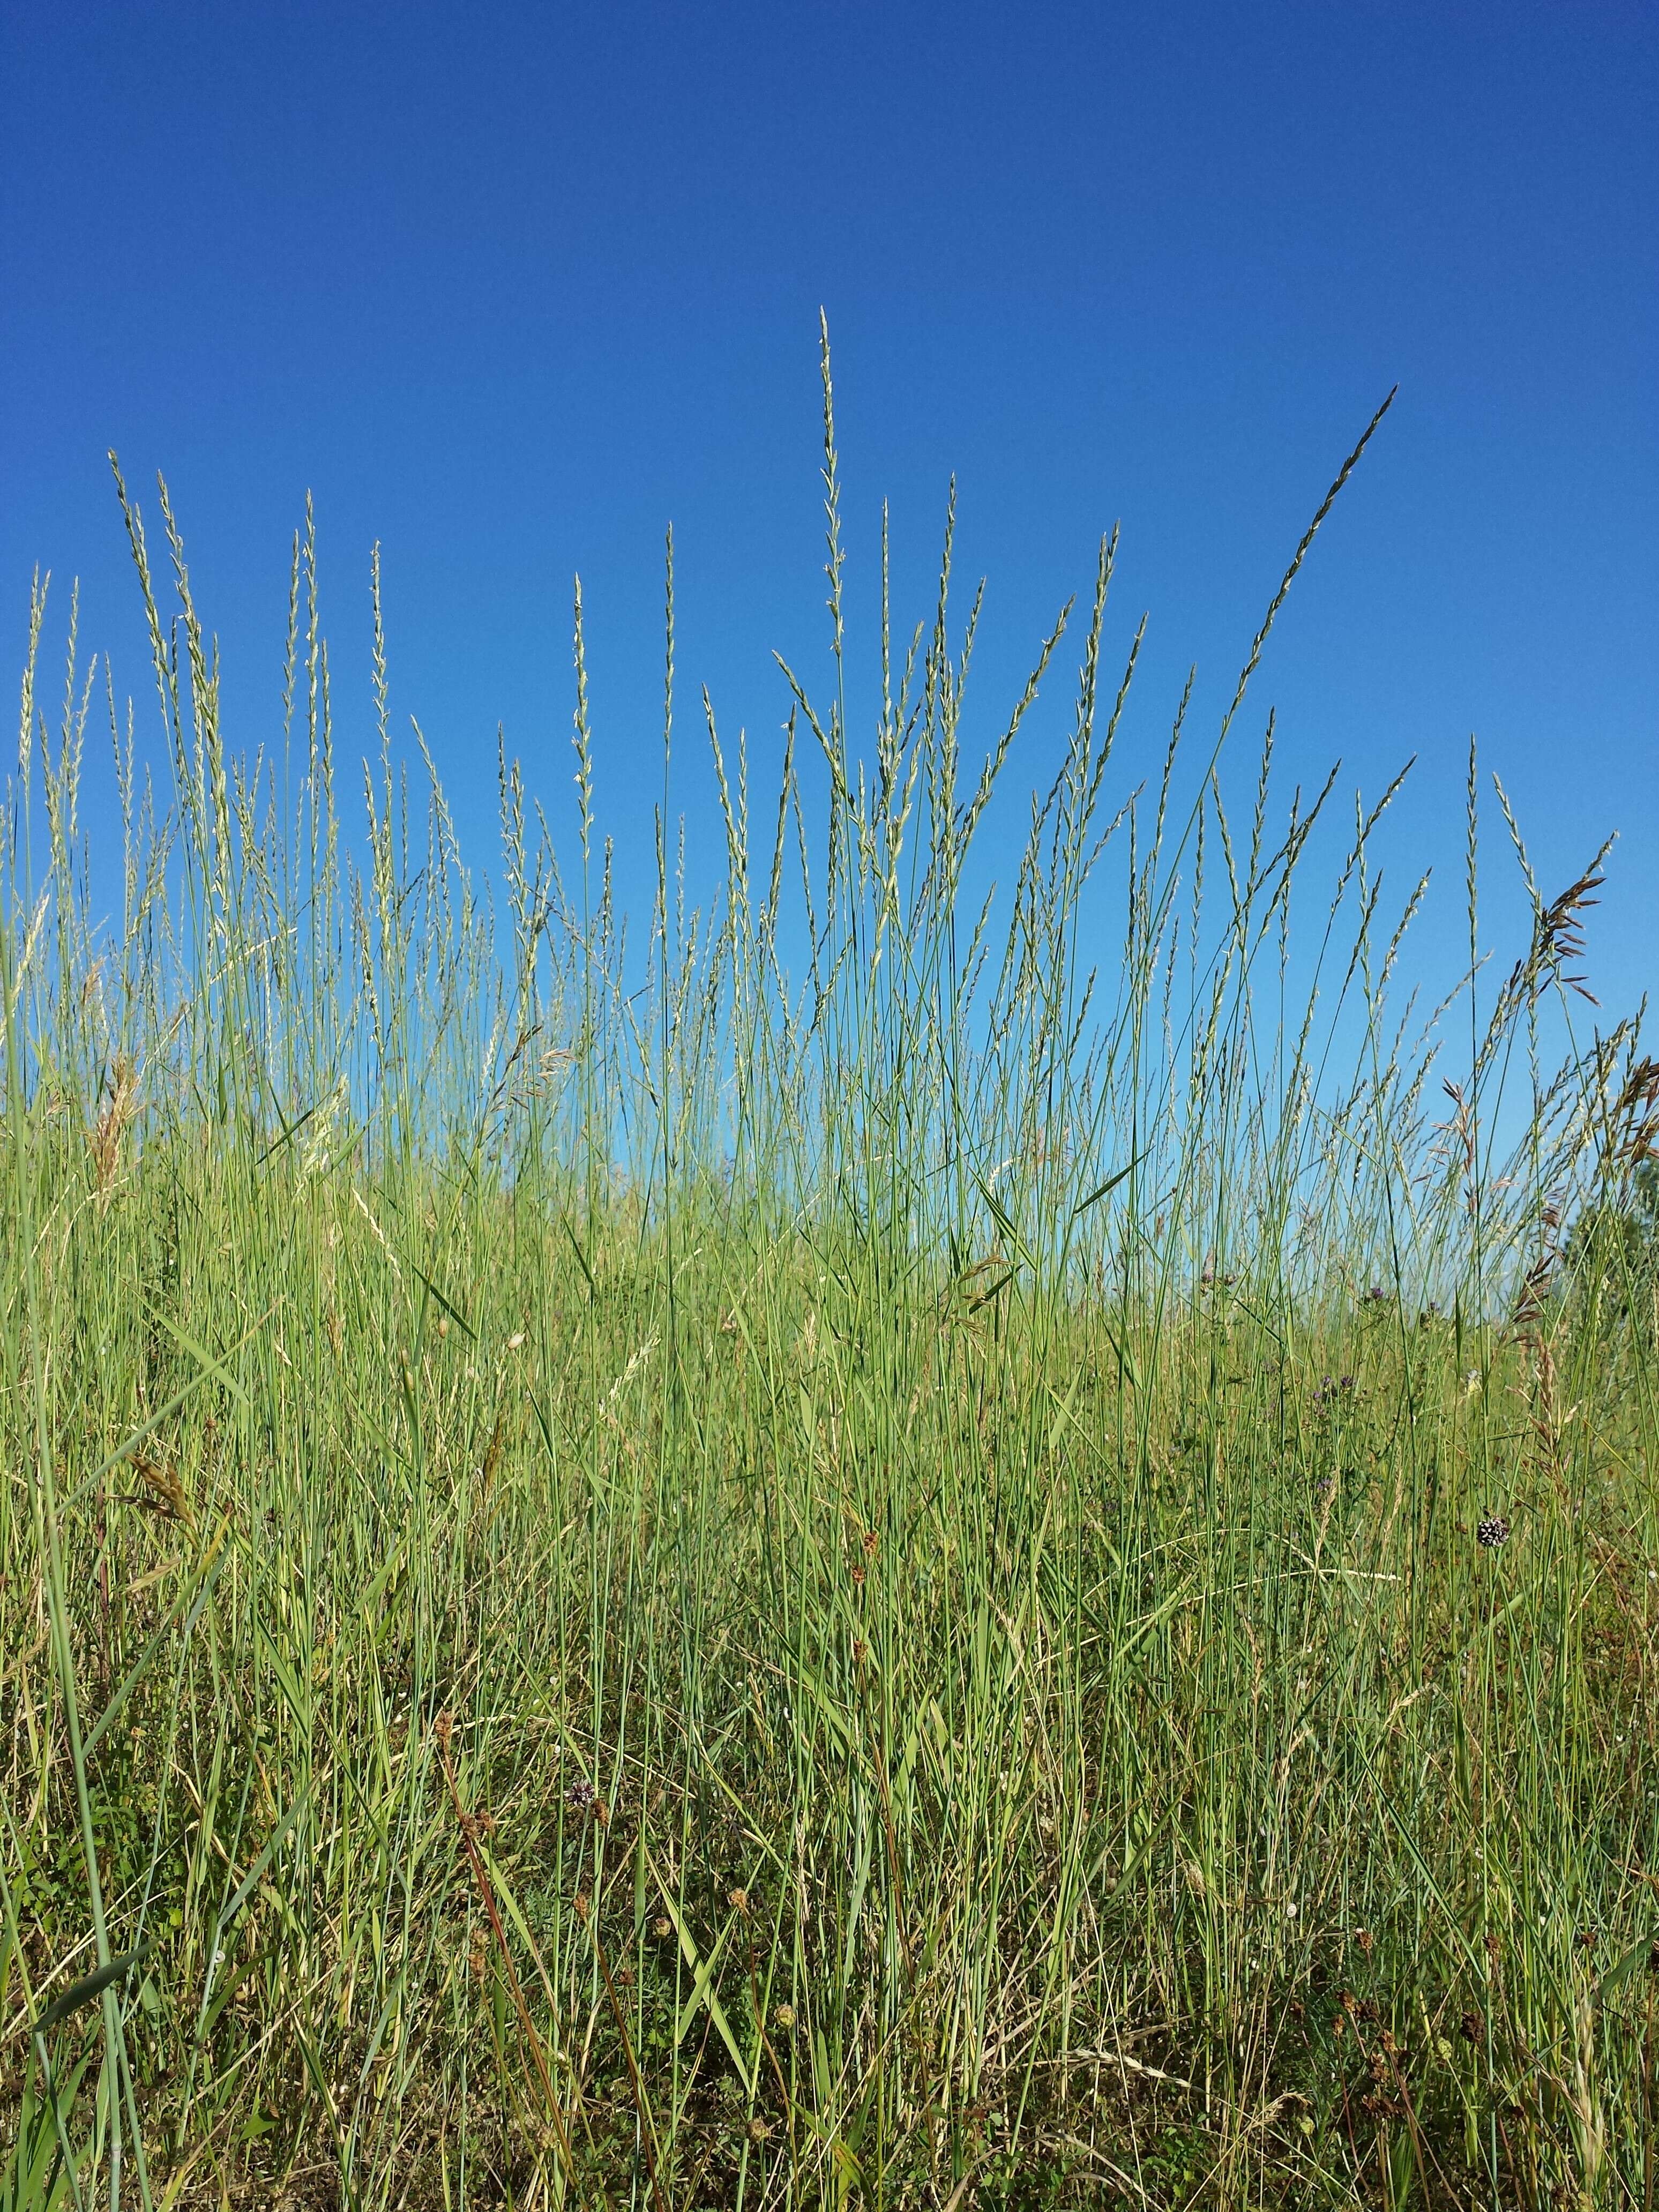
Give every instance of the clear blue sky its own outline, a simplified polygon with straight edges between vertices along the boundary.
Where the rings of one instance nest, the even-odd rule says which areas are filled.
[[[1462,781],[1471,730],[1513,794],[1548,891],[1568,882],[1607,828],[1625,833],[1589,951],[1610,1012],[1654,979],[1659,694],[1659,12],[1619,0],[1291,4],[477,6],[83,4],[9,11],[0,92],[0,573],[12,659],[21,657],[31,565],[82,578],[83,624],[154,732],[153,692],[103,453],[112,445],[138,485],[165,471],[185,522],[200,599],[223,644],[232,739],[270,738],[276,726],[289,536],[308,486],[317,496],[343,748],[368,750],[367,551],[383,541],[395,711],[419,715],[485,865],[498,718],[559,825],[569,817],[568,584],[581,569],[588,607],[600,810],[643,881],[645,802],[659,786],[660,536],[672,518],[679,556],[682,799],[706,823],[694,688],[704,680],[770,775],[785,701],[769,649],[823,668],[816,315],[826,306],[836,345],[854,621],[872,611],[880,498],[892,500],[902,610],[921,611],[951,471],[960,475],[962,572],[991,579],[973,737],[984,739],[1060,599],[1087,585],[1097,532],[1122,521],[1114,652],[1149,607],[1150,647],[1124,742],[1125,784],[1152,762],[1189,659],[1210,730],[1290,549],[1360,426],[1395,381],[1401,398],[1289,604],[1241,738],[1279,706],[1285,793],[1337,756],[1370,794],[1411,752],[1420,763],[1389,851],[1398,880],[1439,863],[1431,926],[1459,929]],[[1071,655],[1033,732],[1024,780],[1046,783],[1072,692]]]

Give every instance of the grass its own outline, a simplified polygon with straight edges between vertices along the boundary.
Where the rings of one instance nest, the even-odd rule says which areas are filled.
[[[883,658],[872,753],[855,763],[842,669],[841,501],[825,354],[831,704],[796,682],[786,760],[765,795],[708,719],[728,868],[701,913],[660,809],[655,910],[630,948],[599,830],[577,603],[579,842],[567,868],[506,759],[495,890],[466,872],[435,775],[416,795],[392,747],[378,600],[373,683],[381,736],[361,845],[344,831],[311,531],[296,539],[283,745],[233,759],[176,527],[161,503],[178,613],[164,619],[142,520],[124,489],[172,758],[158,798],[108,690],[123,834],[114,921],[98,928],[77,806],[93,680],[70,659],[58,732],[46,723],[37,586],[6,853],[0,1854],[0,2205],[1654,2205],[1659,1902],[1654,1284],[1620,1221],[1658,1134],[1659,1074],[1627,1024],[1584,1042],[1568,974],[1596,872],[1548,904],[1503,987],[1482,991],[1471,760],[1468,977],[1419,1032],[1395,1005],[1401,935],[1422,896],[1382,908],[1375,809],[1341,836],[1327,896],[1302,888],[1335,808],[1257,790],[1231,823],[1214,757],[1182,732],[1116,820],[1121,688],[1103,661],[1110,540],[1085,620],[1072,738],[1000,902],[984,910],[969,848],[1060,631],[978,781],[959,736],[971,625],[952,643],[948,543],[936,618]],[[664,758],[675,727],[671,548]],[[1108,899],[1123,951],[1089,971]]]

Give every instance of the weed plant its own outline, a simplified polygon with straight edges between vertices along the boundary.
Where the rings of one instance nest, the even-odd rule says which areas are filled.
[[[1659,1137],[1659,1071],[1630,1024],[1589,1033],[1572,969],[1600,865],[1535,918],[1508,981],[1482,993],[1472,757],[1465,975],[1432,1019],[1396,1004],[1401,940],[1423,892],[1385,910],[1374,844],[1388,800],[1355,816],[1323,896],[1304,889],[1334,787],[1280,813],[1267,774],[1231,820],[1217,765],[1305,538],[1212,742],[1176,732],[1130,796],[1115,744],[1134,668],[1105,664],[1110,538],[1080,623],[1061,617],[982,772],[963,757],[961,717],[978,607],[953,629],[948,532],[933,620],[896,645],[884,615],[872,750],[857,754],[843,655],[841,494],[825,351],[825,491],[833,659],[827,698],[783,671],[790,720],[775,781],[706,721],[727,860],[711,905],[660,807],[654,909],[630,945],[597,821],[579,596],[575,634],[577,842],[565,860],[504,754],[496,884],[470,873],[423,741],[412,776],[392,746],[378,585],[364,830],[347,832],[310,517],[295,547],[282,744],[237,758],[165,489],[166,596],[138,507],[121,489],[171,754],[159,795],[105,669],[69,651],[61,714],[49,727],[36,586],[3,854],[4,1172],[0,1515],[0,2205],[558,2206],[1404,2204],[1654,2207],[1659,1938],[1655,1275],[1626,1232]],[[998,904],[969,860],[1029,708],[1078,663],[1073,732]],[[93,710],[111,715],[123,847],[92,865],[78,812]],[[671,544],[663,745],[677,738]],[[1109,896],[1122,951],[1095,961]]]

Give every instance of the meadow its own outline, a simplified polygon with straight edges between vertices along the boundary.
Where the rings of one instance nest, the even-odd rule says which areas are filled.
[[[236,753],[173,514],[121,495],[168,741],[154,769],[101,661],[47,675],[48,599],[37,583],[3,852],[4,1154],[0,1282],[0,2206],[1654,2206],[1659,2151],[1659,1520],[1655,1492],[1659,1062],[1585,1001],[1577,963],[1601,864],[1549,896],[1472,753],[1456,984],[1434,1010],[1403,988],[1423,889],[1382,882],[1388,802],[1277,792],[1268,738],[1237,806],[1223,798],[1258,656],[1315,533],[1297,551],[1221,727],[1127,763],[1118,740],[1135,657],[1106,659],[1114,539],[982,763],[962,738],[972,632],[944,558],[937,611],[912,635],[883,633],[878,696],[846,674],[840,486],[825,359],[830,690],[778,677],[790,718],[781,775],[677,694],[668,568],[664,750],[714,778],[726,854],[712,883],[659,808],[655,906],[629,936],[598,811],[578,597],[574,686],[577,830],[561,853],[513,760],[500,762],[501,852],[474,872],[419,736],[394,739],[375,581],[376,759],[339,757],[310,522],[295,538],[281,738]],[[82,755],[109,716],[121,847],[88,852]],[[1027,802],[1021,720],[1056,690],[1074,702],[1057,775]],[[1482,869],[1522,868],[1533,927],[1486,965]],[[1012,807],[1027,830],[988,870],[981,832]]]

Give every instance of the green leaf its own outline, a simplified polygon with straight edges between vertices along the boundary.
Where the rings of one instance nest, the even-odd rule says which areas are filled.
[[[712,1983],[713,1972],[737,1917],[734,1913],[706,1958],[701,1956],[668,1887],[647,1854],[647,1861],[667,1915],[677,1934],[684,1957],[693,1975],[693,1989],[676,2021],[673,2040],[677,2047],[682,2040],[699,2005],[706,2008],[742,2079],[752,2092],[751,2067],[743,2054]]]
[[[32,2033],[41,2035],[98,1997],[149,1955],[155,1946],[153,1940],[114,1959],[70,1985],[33,2024]]]
[[[1123,1168],[1108,1178],[1073,1208],[1071,1218],[1074,1219],[1112,1191],[1131,1174],[1143,1155],[1133,1159]]]

